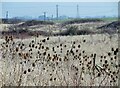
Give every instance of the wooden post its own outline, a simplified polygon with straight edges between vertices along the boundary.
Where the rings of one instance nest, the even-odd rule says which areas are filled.
[[[94,54],[93,61],[93,75],[95,75],[95,62],[96,54]]]

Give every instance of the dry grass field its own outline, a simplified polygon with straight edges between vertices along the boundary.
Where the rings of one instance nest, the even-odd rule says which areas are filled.
[[[118,80],[120,72],[119,73],[120,64],[118,64],[118,50],[119,52],[118,45],[118,33],[110,34],[107,33],[99,34],[94,33],[96,34],[80,35],[75,35],[59,36],[61,35],[55,36],[41,36],[43,35],[34,36],[27,38],[18,39],[13,36],[9,35],[2,36],[2,34],[1,33],[0,46],[0,87],[3,86],[117,86],[118,84]],[[79,30],[86,27],[91,29],[93,32],[96,28],[96,24],[94,23],[90,23],[95,26],[90,27],[89,24],[84,23],[85,26],[83,27],[82,28],[80,24],[76,24],[74,25],[79,25]],[[106,23],[97,23],[98,25],[97,27],[104,24]],[[53,31],[58,31],[55,26],[53,27],[57,30]],[[45,28],[40,30],[43,30],[48,28],[42,27]],[[49,32],[49,27],[48,30]]]

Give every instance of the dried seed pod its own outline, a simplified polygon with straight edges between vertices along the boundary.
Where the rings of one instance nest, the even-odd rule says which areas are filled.
[[[8,47],[8,45],[5,46]]]
[[[45,38],[44,40],[43,38],[42,42],[46,42]]]
[[[16,48],[16,52],[18,52],[19,48],[17,46]]]
[[[107,62],[109,61],[105,60],[105,64],[107,64]]]
[[[63,46],[66,47],[66,45]]]
[[[56,47],[59,48],[59,46]]]
[[[78,48],[80,48],[80,45],[78,45]]]
[[[53,46],[52,50],[54,51],[55,50]]]
[[[22,43],[22,46],[26,45]]]
[[[25,74],[28,72],[25,70],[24,73]]]
[[[87,61],[87,58],[84,60]]]
[[[111,56],[111,53],[109,51],[108,56]]]
[[[79,56],[81,56],[81,53],[79,53]]]
[[[59,45],[62,46],[62,44]]]
[[[114,48],[111,48],[111,51],[114,51]]]
[[[117,59],[117,56],[114,56],[114,59]]]
[[[100,57],[103,58],[103,56]]]
[[[120,49],[116,48],[116,52],[120,51],[118,50]]]
[[[28,72],[32,71],[30,70],[32,69],[28,69]]]
[[[45,57],[46,53],[46,52],[44,52],[43,54]]]
[[[32,66],[35,67],[35,63],[32,63]]]
[[[19,63],[22,64],[22,62]]]
[[[38,51],[38,54],[40,54],[40,51]]]
[[[106,58],[106,56],[103,57]]]
[[[26,59],[28,58],[24,55],[23,58]]]
[[[32,40],[32,43],[34,43],[34,40]]]
[[[118,52],[114,51],[114,55],[117,55],[117,53]]]
[[[34,47],[37,49],[37,46]]]
[[[86,42],[85,38],[83,41],[84,42]]]
[[[49,40],[49,37],[47,37],[47,40]]]
[[[72,43],[75,44],[75,41]]]
[[[78,52],[78,50],[75,51]]]
[[[23,46],[20,46],[20,49],[23,49]]]
[[[56,80],[56,78],[53,79]]]
[[[44,49],[44,46],[42,46],[42,49]]]
[[[32,48],[34,48],[34,44],[32,44]]]
[[[61,61],[61,58],[59,58],[59,61]]]
[[[101,75],[99,72],[97,76],[100,77]]]
[[[50,78],[50,81],[52,81],[52,78]]]
[[[75,46],[71,46],[74,48],[75,48]]]
[[[102,62],[102,59],[99,61]]]
[[[112,56],[111,59],[112,60],[113,60]]]
[[[114,76],[116,72],[114,70],[113,74]]]
[[[42,69],[45,70],[45,68]]]
[[[83,53],[85,53],[84,49],[82,52]]]
[[[48,57],[50,57],[50,54],[48,52]]]
[[[56,65],[58,65],[58,62],[56,62]]]

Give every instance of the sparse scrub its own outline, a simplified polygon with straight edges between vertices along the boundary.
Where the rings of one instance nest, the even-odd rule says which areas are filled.
[[[104,33],[113,34],[118,33],[118,32],[120,28],[120,21],[115,21],[113,22],[112,22],[108,24],[104,25],[100,27],[97,27],[97,28],[99,32],[100,33]],[[99,31],[100,30],[102,31]]]
[[[50,26],[42,28],[45,30],[36,30],[38,29],[31,30],[26,27],[23,28],[21,27],[18,28],[16,24],[12,26],[10,30],[6,31],[7,30],[3,30],[4,39],[0,39],[0,87],[3,86],[100,86],[98,87],[107,86],[117,86],[118,84],[118,80],[120,72],[120,65],[118,62],[119,59],[118,56],[119,49],[118,44],[118,35],[112,31],[111,30],[107,30],[108,35],[106,32],[107,31],[102,29],[96,30],[97,27],[92,28],[94,27],[89,28],[91,24],[89,25],[85,23],[85,26],[84,24],[76,25],[68,25],[64,26],[64,30],[60,29],[60,25],[55,26],[51,25],[49,25]],[[58,26],[60,30],[56,31],[58,32],[53,32],[52,28],[56,29]],[[19,39],[22,35],[23,39]],[[53,35],[59,35],[57,36],[51,36]],[[16,37],[14,36],[18,36],[18,39]],[[61,36],[61,35],[65,35],[66,36]],[[100,34],[98,33],[101,32]]]
[[[76,19],[69,21],[67,21],[63,23],[62,22],[62,26],[65,26],[70,24],[81,23],[94,22],[100,22],[104,20],[99,19],[95,18],[97,19],[91,19],[93,18],[89,19]]]
[[[43,25],[41,24],[45,25],[49,25],[47,24],[51,25],[55,24],[54,23],[50,21],[42,21],[30,20],[31,21],[27,21],[24,23],[17,26],[20,27],[24,27],[37,25]]]
[[[107,33],[110,34],[114,34],[118,32],[116,30],[106,29],[101,29],[101,31],[97,32],[101,34]]]
[[[16,24],[22,22],[24,20],[19,19],[0,19],[1,20],[2,20],[2,23],[7,24]]]
[[[100,27],[97,28],[99,29],[105,29],[118,30],[120,27],[120,21],[115,21],[113,22],[112,22],[108,24],[104,25]]]
[[[67,29],[65,35],[77,35],[78,27],[76,26],[67,26]]]
[[[70,26],[70,25],[66,27],[67,29],[63,31],[62,31],[59,33],[55,35],[83,35],[94,34],[94,32],[88,29],[83,29],[79,30],[78,27],[79,26]]]
[[[79,35],[85,35],[94,34],[94,32],[88,29],[82,29],[84,30],[80,30],[76,33]]]

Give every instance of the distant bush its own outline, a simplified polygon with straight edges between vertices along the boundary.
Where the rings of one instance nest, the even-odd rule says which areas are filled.
[[[33,36],[41,35],[44,36],[48,36],[52,35],[48,32],[42,31],[38,30],[40,31],[30,31],[29,30],[28,35]]]
[[[106,33],[111,34],[117,33],[117,30],[107,29],[103,29],[100,31],[96,33],[101,34],[102,34]]]
[[[70,24],[80,23],[93,22],[99,22],[103,21],[103,20],[95,18],[94,19],[90,18],[92,19],[76,19],[69,21],[65,21],[67,22],[62,23],[62,27],[63,26]]]
[[[7,24],[16,24],[21,22],[23,21],[19,19],[15,19],[13,18],[11,19],[2,19],[2,23]]]
[[[54,35],[63,35],[61,36],[66,35],[82,35],[93,34],[94,32],[90,30],[86,29],[80,30],[79,31],[78,26],[67,26],[67,30],[61,32],[57,34]]]
[[[37,25],[43,24],[44,25],[53,25],[54,23],[55,22],[47,21],[41,21],[33,20],[29,20],[31,21],[26,21],[26,22],[19,25],[19,27],[24,27]]]
[[[88,29],[84,29],[82,30],[78,30],[77,34],[79,35],[83,35],[94,34],[94,32]]]
[[[77,35],[78,27],[79,26],[67,26],[66,35]]]
[[[15,28],[13,26],[9,27],[9,30],[8,31],[2,30],[4,31],[0,32],[3,36],[6,35],[12,35],[21,37],[18,35],[19,33],[22,37],[23,35],[27,37],[27,36],[31,37],[29,36],[38,36],[36,35],[40,36],[38,35],[47,36],[51,36],[52,34],[52,33],[44,31],[39,31],[41,30],[36,31],[30,30],[26,28],[22,29],[24,28]],[[13,27],[13,28],[12,29],[12,27]]]

